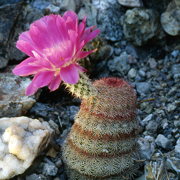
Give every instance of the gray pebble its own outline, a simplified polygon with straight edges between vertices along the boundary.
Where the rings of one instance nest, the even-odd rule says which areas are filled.
[[[133,68],[129,70],[128,75],[129,78],[135,78],[137,73],[136,69]]]
[[[171,141],[163,135],[161,134],[159,134],[156,139],[155,142],[157,145],[165,149],[169,149],[170,144],[171,146]]]
[[[43,170],[42,170],[44,175],[55,176],[57,174],[58,170],[58,169],[53,163],[49,164],[51,163],[44,163],[43,166]]]
[[[150,83],[146,82],[137,82],[136,85],[137,92],[140,94],[145,94],[149,92],[150,91],[150,87],[151,87]]]

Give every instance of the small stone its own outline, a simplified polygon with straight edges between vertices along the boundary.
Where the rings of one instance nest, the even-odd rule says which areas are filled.
[[[143,5],[142,1],[140,0],[118,0],[119,3],[124,6],[131,7],[142,7]]]
[[[156,121],[149,121],[146,127],[146,129],[149,133],[154,134],[157,132],[158,124]]]
[[[172,36],[175,36],[180,35],[180,8],[175,6],[173,3],[172,1],[168,6],[167,10],[163,13],[161,15],[161,20],[160,18],[162,26],[165,32]]]
[[[151,69],[156,68],[157,64],[157,63],[154,58],[150,58],[148,62],[149,62],[150,68],[153,68]]]
[[[75,11],[76,9],[76,4],[75,0],[63,0],[61,4],[61,9],[65,11],[67,10],[71,10]]]
[[[115,48],[114,51],[115,56],[119,56],[121,52],[121,49],[119,48]]]
[[[180,127],[180,121],[179,120],[175,120],[174,122],[174,126],[178,128]]]
[[[179,138],[176,143],[175,150],[175,152],[180,154],[180,138]]]
[[[142,159],[150,159],[155,150],[155,145],[154,138],[151,136],[146,136],[143,138],[139,138],[138,142],[140,146],[140,148],[141,154],[140,154]]]
[[[58,161],[56,161],[56,165],[58,168],[62,167],[63,163],[61,159],[58,159]]]
[[[180,51],[179,50],[175,50],[174,51],[173,50],[171,54],[175,59],[180,53]]]
[[[128,77],[131,78],[135,78],[137,73],[136,69],[133,68],[129,70],[131,71],[128,72]]]
[[[155,142],[157,145],[165,149],[169,149],[170,144],[171,146],[171,141],[163,135],[161,134],[159,134],[156,139]]]
[[[171,69],[172,73],[175,75],[180,73],[180,64],[174,64]]]
[[[43,173],[44,175],[55,176],[57,174],[58,170],[58,169],[53,163],[49,164],[51,163],[44,163],[43,166]]]
[[[137,82],[136,85],[137,92],[140,94],[145,94],[149,92],[150,90],[151,84],[147,82]]]
[[[149,115],[145,117],[142,121],[142,125],[146,125],[151,119],[152,121],[153,115],[154,114],[149,114]]]
[[[46,176],[35,174],[31,174],[31,175],[26,177],[26,180],[48,180],[48,178],[44,177]]]
[[[123,52],[119,57],[115,57],[114,59],[109,61],[108,64],[108,66],[111,72],[112,70],[112,72],[116,71],[122,74],[123,73],[127,73],[130,68],[129,63],[128,65],[128,60],[131,56],[127,54],[125,53],[127,52]]]
[[[174,111],[176,108],[177,107],[173,104],[168,104],[167,109],[168,112]]]
[[[59,13],[60,9],[61,8],[52,4],[51,4],[49,5],[44,9],[49,13]]]
[[[146,73],[142,70],[140,69],[138,72],[141,77],[145,77],[146,75]]]

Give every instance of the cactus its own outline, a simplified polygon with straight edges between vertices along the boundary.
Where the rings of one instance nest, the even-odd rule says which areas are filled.
[[[72,84],[64,83],[66,87],[69,91],[71,93],[75,96],[82,99],[87,99],[89,97],[93,97],[97,95],[97,90],[92,84],[90,80],[84,73],[80,73],[80,78],[77,84]]]
[[[136,120],[136,95],[132,87],[128,83],[121,79],[115,78],[104,78],[94,82],[93,86],[97,93],[93,96],[89,96],[83,99],[81,105],[80,110],[76,116],[74,125],[72,127],[71,131],[66,140],[63,149],[63,158],[67,170],[67,174],[70,180],[89,180],[108,179],[110,180],[115,179],[119,180],[124,179],[130,179],[138,167],[133,159],[138,156],[138,147],[136,139],[138,134],[139,126]]]

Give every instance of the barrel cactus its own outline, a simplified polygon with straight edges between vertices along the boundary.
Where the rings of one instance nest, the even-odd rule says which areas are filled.
[[[63,151],[63,158],[69,178],[71,180],[110,179],[130,179],[135,172],[138,166],[135,162],[134,159],[138,157],[138,146],[136,141],[139,129],[139,126],[136,120],[136,95],[132,87],[124,80],[117,78],[104,78],[96,81],[91,85],[94,89],[93,94],[89,93],[89,96],[82,96],[82,102],[78,114],[76,115],[75,122],[64,144]],[[78,92],[77,96],[81,97]],[[71,91],[74,88],[70,88]]]

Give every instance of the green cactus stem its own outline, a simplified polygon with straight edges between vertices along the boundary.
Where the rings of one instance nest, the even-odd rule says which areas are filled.
[[[87,99],[88,97],[92,97],[96,96],[97,92],[97,89],[93,86],[91,81],[84,73],[80,73],[80,78],[77,84],[72,84],[64,83],[66,87],[69,91],[71,93],[75,96],[81,99]]]

